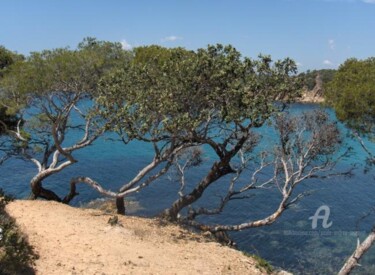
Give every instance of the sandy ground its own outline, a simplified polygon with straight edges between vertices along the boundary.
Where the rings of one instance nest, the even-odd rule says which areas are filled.
[[[162,225],[156,220],[131,217],[119,217],[118,225],[112,226],[107,222],[112,216],[98,210],[74,208],[69,206],[53,202],[39,201],[15,201],[7,205],[6,211],[15,218],[22,231],[28,236],[30,244],[34,247],[40,257],[36,262],[35,269],[37,274],[158,274],[266,274],[258,269],[254,260],[233,249],[209,241],[204,237],[189,232],[173,225]]]

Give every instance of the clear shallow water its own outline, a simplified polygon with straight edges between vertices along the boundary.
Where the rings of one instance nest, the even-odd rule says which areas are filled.
[[[358,223],[361,217],[369,212],[375,204],[375,169],[366,174],[363,173],[363,168],[360,164],[351,178],[335,177],[323,180],[307,180],[296,191],[313,190],[312,194],[285,212],[277,222],[270,226],[242,231],[231,234],[240,249],[250,253],[258,254],[276,266],[284,268],[296,274],[336,274],[346,258],[351,254],[356,245],[357,239],[356,231],[361,231],[360,235],[362,239],[375,223],[375,213]],[[151,148],[135,141],[128,146],[115,142],[100,140],[96,144],[75,154],[79,162],[45,181],[44,186],[53,188],[61,197],[67,193],[69,180],[76,176],[90,176],[108,188],[115,190],[132,177],[153,158]],[[232,224],[264,217],[277,209],[278,191],[261,191],[257,190],[250,199],[232,202],[221,215],[210,219],[211,222]],[[158,214],[175,200],[179,184],[164,177],[134,196],[141,206],[136,215],[151,216]],[[33,164],[18,160],[12,160],[0,167],[0,186],[7,192],[22,198],[29,195],[29,181],[36,171]],[[328,205],[331,211],[329,219],[333,226],[326,229],[322,228],[320,219],[317,229],[313,230],[310,218],[321,205]],[[363,164],[365,156],[357,143],[347,138],[343,146],[352,146],[355,152],[350,159],[343,160],[337,168],[343,171],[349,169],[354,162]],[[80,195],[73,200],[72,205],[78,205],[100,197],[98,193],[88,187],[81,185],[77,188]],[[362,261],[362,267],[357,268],[355,274],[375,274],[375,251],[370,251]],[[192,183],[186,191],[192,188],[193,184],[209,169],[212,155],[206,150],[207,163],[189,172],[188,180]],[[209,188],[210,194],[218,193],[228,185],[225,177]],[[290,111],[296,113],[318,107],[312,105],[295,105]],[[262,147],[269,147],[273,137],[264,136]],[[205,195],[205,204],[217,203],[217,198]],[[266,129],[261,129],[261,133],[271,133]]]

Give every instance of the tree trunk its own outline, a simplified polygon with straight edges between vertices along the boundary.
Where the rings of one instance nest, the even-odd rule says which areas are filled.
[[[117,214],[124,215],[125,215],[125,207],[124,198],[122,197],[118,197],[120,198],[116,198],[116,204],[117,210]]]
[[[182,196],[174,202],[170,208],[165,210],[162,215],[165,218],[171,221],[176,221],[179,213],[182,209],[193,203],[199,199],[203,194],[206,189],[214,182],[218,179],[227,174],[235,172],[228,163],[224,163],[222,162],[215,162],[210,171],[204,179],[200,181],[200,182],[194,189],[190,194]]]
[[[55,201],[60,202],[62,201],[60,197],[55,193],[54,192],[49,190],[42,187],[42,177],[39,177],[37,176],[33,178],[31,182],[31,186],[32,194],[30,195],[30,199],[37,199],[38,197],[43,198],[47,200],[51,200]]]
[[[339,271],[338,275],[346,275],[350,273],[355,267],[359,265],[359,261],[362,257],[371,247],[375,241],[375,229],[373,229],[373,230],[362,243],[358,245],[356,249],[350,257],[345,263],[341,270]]]
[[[42,182],[42,180],[37,177],[34,177],[31,181],[30,183],[31,191],[30,199],[34,200],[38,198],[40,194],[41,190]]]

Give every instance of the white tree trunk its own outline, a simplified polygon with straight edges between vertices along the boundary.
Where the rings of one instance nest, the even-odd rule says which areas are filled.
[[[373,230],[361,244],[359,244],[354,252],[345,263],[341,270],[339,271],[338,275],[343,275],[350,274],[351,271],[358,265],[359,261],[364,254],[370,249],[372,245],[375,241],[375,233],[374,228]]]

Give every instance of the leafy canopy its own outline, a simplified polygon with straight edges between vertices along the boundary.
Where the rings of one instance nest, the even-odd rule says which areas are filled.
[[[23,56],[8,50],[4,47],[0,45],[0,81],[3,76],[8,70],[11,65],[16,62],[24,59],[24,57]],[[0,121],[5,125],[1,124],[0,127],[0,134],[4,133],[5,132],[4,125],[8,128],[14,128],[17,122],[17,116],[7,114],[7,108],[1,103],[4,103],[0,101]],[[1,94],[1,88],[0,86],[0,96]]]
[[[336,70],[332,69],[322,69],[320,70],[311,70],[313,71],[307,70],[307,71],[300,74],[304,81],[304,83],[308,90],[312,90],[315,87],[316,83],[316,78],[318,74],[321,76],[321,79],[323,83],[327,83],[331,81],[333,78],[335,74]]]
[[[25,59],[24,58],[24,56],[11,51],[6,49],[5,47],[0,45],[0,79],[9,67],[10,66],[17,61]]]
[[[0,83],[1,90],[0,99],[8,114],[14,115],[29,112],[29,117],[24,116],[25,121],[23,129],[28,137],[34,138],[47,144],[51,141],[53,124],[59,132],[66,128],[70,119],[72,111],[82,100],[89,99],[95,96],[100,78],[115,67],[125,66],[131,60],[131,53],[123,50],[120,43],[115,43],[97,40],[93,38],[86,38],[78,45],[77,49],[61,48],[39,52],[34,52],[24,60],[19,60],[10,66]]]
[[[10,67],[11,72],[3,79],[1,83],[4,88],[2,99],[9,103],[10,111],[12,106],[22,107],[27,104],[28,100],[50,95],[53,93],[66,93],[64,94],[81,93],[87,95],[93,94],[96,90],[98,81],[104,74],[115,66],[119,66],[125,63],[126,60],[130,59],[130,54],[121,49],[121,43],[114,43],[102,41],[98,41],[92,38],[86,38],[79,45],[77,50],[71,50],[67,48],[62,48],[51,50],[45,50],[41,52],[33,52],[26,60],[17,62]]]
[[[335,109],[338,119],[345,122],[351,127],[362,133],[374,133],[375,119],[375,58],[369,58],[365,60],[358,60],[353,58],[348,60],[340,66],[332,81],[327,85],[326,98],[327,102]]]
[[[299,91],[301,81],[295,76],[296,66],[292,60],[286,59],[273,63],[269,56],[260,56],[258,60],[243,57],[235,48],[218,44],[194,52],[179,48],[168,49],[157,46],[144,47],[135,49],[135,55],[134,60],[129,67],[116,71],[101,81],[100,95],[97,102],[101,105],[104,116],[109,117],[117,116],[117,122],[114,128],[120,131],[128,138],[147,137],[151,140],[160,140],[166,137],[179,137],[192,140],[212,133],[212,129],[220,130],[221,125],[237,125],[238,127],[261,126],[276,109],[275,100],[294,98]]]

